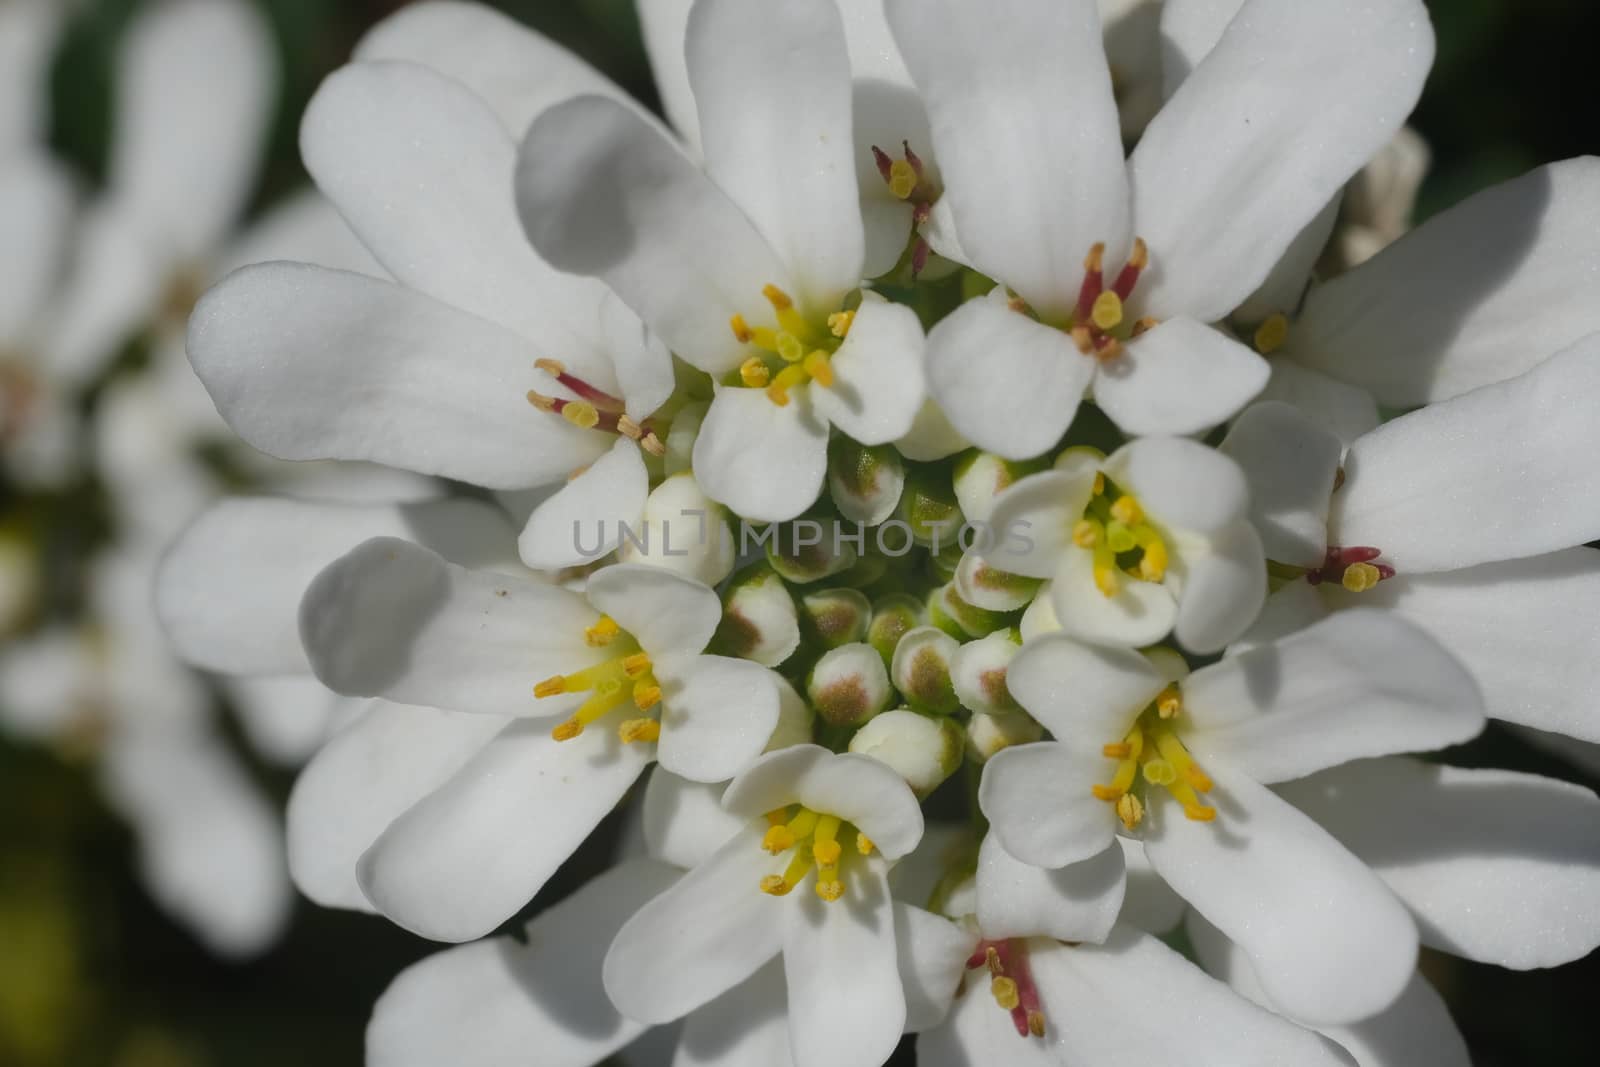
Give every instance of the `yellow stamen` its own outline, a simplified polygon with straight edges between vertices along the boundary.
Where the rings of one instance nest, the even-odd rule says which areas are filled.
[[[1131,332],[1131,336],[1136,339],[1160,324],[1159,320],[1151,316],[1144,316],[1137,320],[1134,325]]]
[[[620,632],[620,627],[613,619],[603,614],[594,624],[586,629],[584,633],[586,644],[590,647],[603,647],[610,644]]]
[[[776,825],[786,823],[789,818],[787,807],[772,810],[766,813],[765,817],[769,824]]]
[[[648,711],[661,701],[662,692],[659,686],[641,680],[635,683],[632,693],[635,706],[639,711]]]
[[[830,332],[834,337],[842,339],[846,337],[853,323],[855,312],[846,310],[833,313],[827,318],[827,324]]]
[[[626,414],[618,416],[618,432],[636,442],[643,437],[643,429],[638,423]]]
[[[1163,580],[1169,564],[1168,552],[1164,543],[1158,537],[1143,546],[1144,551],[1139,564],[1139,577],[1150,582],[1159,582]]]
[[[805,370],[818,385],[824,388],[830,388],[834,383],[834,377],[829,360],[828,354],[821,350],[812,350],[805,358],[802,365]]]
[[[795,834],[785,825],[771,825],[763,837],[762,846],[764,850],[774,855],[779,854],[793,847],[795,843]]]
[[[535,366],[536,368],[553,376],[559,376],[565,373],[565,368],[564,364],[557,360],[545,358],[536,359]]]
[[[908,162],[902,159],[894,161],[891,166],[888,182],[889,189],[896,198],[902,200],[908,199],[915,190],[918,180],[915,170]]]
[[[737,341],[742,344],[751,342],[753,335],[747,322],[741,314],[734,314],[730,319],[730,328]]]
[[[637,652],[624,658],[621,663],[623,673],[629,678],[638,679],[651,669],[651,660],[647,653]]]
[[[1167,687],[1158,697],[1156,703],[1159,717],[1164,720],[1169,720],[1177,716],[1182,708],[1180,690],[1175,685]]]
[[[836,901],[842,897],[844,890],[844,886],[838,875],[837,867],[829,866],[819,868],[815,889],[816,894],[825,901],[830,902]]]
[[[1103,331],[1109,331],[1120,325],[1123,320],[1123,306],[1120,297],[1113,291],[1105,290],[1096,298],[1092,307],[1090,318],[1094,325]]]
[[[858,832],[856,836],[856,845],[858,853],[863,856],[870,855],[876,847],[873,841],[864,833]]]
[[[1020,1004],[1020,997],[1018,987],[1015,981],[1008,977],[994,977],[991,981],[991,993],[998,1006],[1007,1011],[1013,1010]]]
[[[1094,351],[1093,334],[1087,326],[1081,324],[1072,327],[1069,334],[1075,345],[1083,355],[1092,355]]]
[[[831,866],[836,864],[840,854],[840,849],[836,840],[841,821],[837,816],[827,815],[819,817],[815,825],[814,833],[813,854],[820,865]]]
[[[1129,757],[1132,753],[1132,747],[1127,741],[1103,745],[1102,753],[1106,757],[1121,760]]]
[[[1092,492],[1096,497],[1105,494],[1106,484],[1106,480],[1103,472],[1097,471],[1094,480]]]
[[[1142,821],[1144,814],[1143,804],[1135,794],[1128,793],[1117,799],[1115,808],[1117,816],[1127,830],[1134,830]]]
[[[1348,591],[1358,593],[1366,591],[1377,585],[1380,580],[1381,575],[1377,567],[1367,562],[1359,562],[1348,565],[1341,578],[1341,585]]]
[[[769,384],[771,377],[770,371],[762,360],[758,357],[751,357],[741,364],[739,372],[742,384],[748,387],[757,388],[764,388]]]
[[[761,890],[771,895],[785,896],[804,878],[811,868],[813,862],[807,850],[799,850],[788,865],[783,875],[768,875],[761,880],[760,885]]]
[[[622,742],[630,744],[644,742],[654,742],[660,739],[660,725],[657,720],[645,718],[624,720],[619,727],[619,736]]]
[[[1095,549],[1093,569],[1093,579],[1096,586],[1103,596],[1109,598],[1116,595],[1120,587],[1113,550],[1103,544]]]
[[[792,887],[787,884],[782,875],[772,874],[763,877],[760,881],[759,886],[762,892],[772,895],[779,896],[786,895]]]
[[[1104,242],[1096,242],[1091,248],[1084,261],[1084,270],[1088,273],[1102,272],[1104,252],[1106,247]]]
[[[1137,270],[1143,271],[1149,264],[1149,256],[1147,244],[1142,238],[1135,237],[1133,250],[1127,261],[1127,265]]]
[[[666,446],[653,431],[646,433],[640,442],[641,448],[653,455],[659,457],[666,456]]]
[[[1111,515],[1120,522],[1129,527],[1138,526],[1144,519],[1144,512],[1136,499],[1132,495],[1124,494],[1117,499],[1111,506]]]
[[[1286,342],[1289,332],[1289,322],[1286,316],[1277,312],[1261,323],[1255,332],[1253,340],[1257,351],[1264,355],[1269,355],[1279,349]]]
[[[561,416],[570,423],[581,428],[587,429],[596,426],[599,420],[598,410],[591,404],[581,401],[574,401],[564,405],[561,411]]]
[[[1194,804],[1184,804],[1183,809],[1186,817],[1193,821],[1211,822],[1215,820],[1217,812],[1215,808]]]
[[[786,368],[776,376],[766,390],[769,398],[775,405],[782,407],[789,403],[788,390],[803,383],[806,379],[807,373],[803,367],[791,366]]]
[[[558,724],[552,731],[551,735],[554,740],[561,742],[570,740],[580,735],[584,729],[583,725],[574,719]]]
[[[793,307],[793,300],[786,292],[777,286],[769,283],[763,287],[762,293],[775,310],[782,311]]]
[[[565,680],[562,676],[554,676],[537,683],[534,689],[534,695],[536,699],[541,699],[567,692]]]
[[[555,408],[555,399],[530,389],[526,395],[528,402],[543,412],[553,412]]]
[[[1074,525],[1071,536],[1073,543],[1079,547],[1087,549],[1093,549],[1100,541],[1104,532],[1101,524],[1091,519],[1080,519]]]

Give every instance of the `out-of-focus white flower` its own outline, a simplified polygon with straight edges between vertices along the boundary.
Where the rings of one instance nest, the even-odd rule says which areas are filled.
[[[1026,644],[1008,670],[1007,686],[1023,708],[1050,729],[1056,741],[1005,749],[987,763],[978,800],[1007,852],[1028,863],[1053,870],[1109,848],[1119,830],[1142,839],[1155,871],[1246,950],[1275,1001],[1301,1020],[1338,1023],[1373,1015],[1400,994],[1414,967],[1418,933],[1403,906],[1373,873],[1328,835],[1262,786],[1360,758],[1441,747],[1468,739],[1483,726],[1481,703],[1469,677],[1425,634],[1382,612],[1344,613],[1300,634],[1217,663],[1174,683],[1135,651],[1090,648],[1058,635]],[[1313,914],[1300,905],[1312,893],[1329,904]]]
[[[1426,142],[1416,130],[1404,126],[1378,155],[1351,180],[1340,208],[1341,216],[1334,238],[1336,255],[1345,269],[1360,265],[1400,238],[1410,229],[1418,192],[1427,173],[1431,160],[1431,152]]]

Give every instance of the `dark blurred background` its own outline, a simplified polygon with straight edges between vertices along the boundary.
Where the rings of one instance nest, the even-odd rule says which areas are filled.
[[[301,901],[289,937],[259,960],[243,965],[219,963],[153,905],[137,883],[129,834],[101,805],[83,761],[69,752],[19,747],[0,735],[0,1067],[44,1065],[159,1067],[358,1064],[369,1006],[397,971],[432,948],[377,919],[321,910]],[[1539,163],[1600,150],[1600,66],[1592,52],[1600,37],[1600,5],[1574,0],[1431,0],[1439,57],[1413,123],[1433,149],[1434,165],[1417,205],[1420,218]],[[1552,971],[1517,974],[1430,957],[1427,972],[1445,995],[1481,1066],[1599,1062],[1590,1026],[1600,962],[1593,959]],[[286,76],[258,207],[306,181],[296,150],[297,119],[320,78],[344,61],[363,30],[401,4],[380,0],[261,0],[280,41]],[[109,110],[110,62],[124,26],[140,0],[90,0],[81,4],[54,63],[52,146],[91,178],[103,172]],[[651,103],[655,102],[630,0],[501,0],[495,5],[574,50]],[[1582,774],[1494,730],[1452,759],[1584,779]],[[53,536],[92,538],[95,520],[86,500],[54,504],[81,511],[84,529]],[[281,802],[291,780],[258,764],[252,769]],[[607,840],[581,852],[574,870],[604,863]],[[575,884],[569,873],[540,899],[559,898]]]

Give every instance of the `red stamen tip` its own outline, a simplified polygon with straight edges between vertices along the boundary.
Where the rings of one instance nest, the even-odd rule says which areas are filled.
[[[890,179],[892,164],[892,160],[879,146],[873,145],[871,148],[876,166],[885,182]]]

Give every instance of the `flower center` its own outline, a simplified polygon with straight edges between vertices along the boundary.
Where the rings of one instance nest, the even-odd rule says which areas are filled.
[[[1310,585],[1319,585],[1325,582],[1336,582],[1349,592],[1365,592],[1384,580],[1395,577],[1396,571],[1392,565],[1374,562],[1382,555],[1381,549],[1368,546],[1341,547],[1329,546],[1322,566],[1306,572],[1305,577]]]
[[[1097,473],[1091,498],[1081,518],[1073,525],[1071,536],[1074,544],[1094,554],[1093,577],[1099,591],[1108,598],[1119,592],[1121,575],[1157,584],[1164,579],[1169,561],[1168,550],[1162,534],[1149,520],[1135,496],[1120,489],[1101,473]]]
[[[991,976],[990,991],[996,1003],[1010,1014],[1019,1037],[1044,1037],[1045,1022],[1038,991],[1031,974],[1025,943],[1019,940],[982,940],[966,963],[968,970],[986,966]]]
[[[1157,324],[1155,319],[1146,317],[1132,323],[1126,320],[1124,305],[1132,294],[1142,273],[1149,265],[1148,249],[1142,238],[1135,238],[1133,251],[1108,289],[1103,271],[1105,243],[1095,243],[1084,260],[1084,276],[1072,317],[1065,328],[1081,352],[1103,361],[1114,359],[1120,354],[1122,343],[1141,334]]]
[[[749,388],[764,388],[770,400],[779,407],[789,404],[789,390],[812,381],[823,388],[832,387],[834,377],[830,361],[849,332],[855,312],[841,310],[827,316],[825,327],[819,327],[797,309],[791,297],[776,285],[769,284],[762,290],[774,311],[778,327],[752,327],[737,313],[730,319],[730,327],[737,340],[758,350],[739,367],[739,382]]]
[[[626,414],[624,401],[569,373],[561,362],[553,359],[538,359],[535,366],[553,377],[580,399],[572,400],[549,396],[530,390],[527,394],[528,401],[541,411],[558,414],[568,422],[583,429],[594,429],[627,437],[655,456],[664,456],[665,448],[657,433],[652,420],[647,418],[643,423],[636,422]]]
[[[1287,341],[1290,330],[1290,322],[1284,313],[1275,313],[1262,321],[1255,331],[1252,338],[1255,349],[1262,355],[1270,355],[1282,347]]]
[[[1119,818],[1128,830],[1136,828],[1143,820],[1147,801],[1139,796],[1152,786],[1162,788],[1177,800],[1188,818],[1197,821],[1213,821],[1217,810],[1202,803],[1200,796],[1213,788],[1213,782],[1196,763],[1179,738],[1173,724],[1183,708],[1177,686],[1169,686],[1138,718],[1133,727],[1121,740],[1103,746],[1103,756],[1117,761],[1111,784],[1092,786],[1093,796],[1114,805]]]
[[[920,274],[926,265],[931,248],[918,230],[930,218],[932,206],[941,192],[927,176],[923,162],[911,148],[908,141],[902,141],[902,158],[895,159],[876,145],[871,146],[875,164],[893,197],[911,204],[913,228],[910,265],[913,278]]]
[[[800,805],[791,805],[767,813],[769,828],[762,841],[762,848],[776,857],[789,853],[790,859],[783,873],[765,876],[759,884],[763,892],[778,896],[787,895],[815,866],[817,870],[815,892],[824,901],[836,901],[843,895],[845,887],[841,871],[846,857],[840,840],[853,838],[856,852],[863,857],[870,855],[875,846],[867,836],[836,816],[820,813]]]
[[[554,676],[538,683],[534,690],[536,700],[566,693],[592,693],[571,718],[553,728],[552,737],[559,742],[578,737],[586,727],[617,709],[630,699],[637,710],[647,712],[660,702],[662,694],[649,655],[639,649],[638,643],[609,617],[603,616],[584,633],[590,647],[607,647],[618,653],[613,658],[571,674]],[[619,724],[619,736],[624,743],[656,741],[660,734],[660,724],[656,719],[645,717],[626,720]]]

